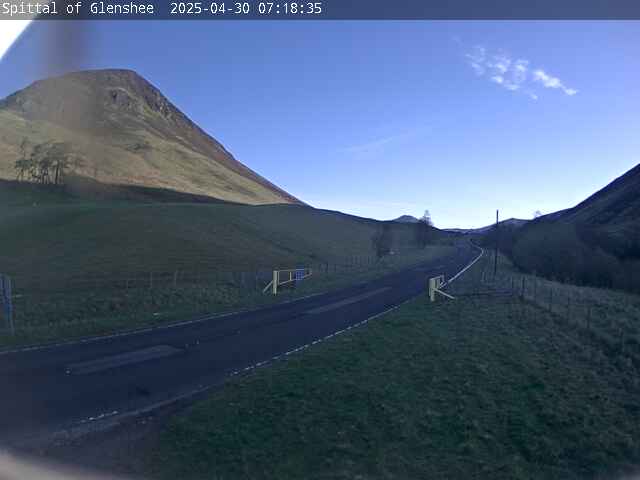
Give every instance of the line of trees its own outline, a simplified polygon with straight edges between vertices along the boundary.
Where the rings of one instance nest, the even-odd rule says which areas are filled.
[[[21,157],[15,162],[16,178],[19,181],[29,181],[44,185],[64,185],[65,177],[69,171],[74,171],[84,166],[84,160],[74,152],[69,143],[65,142],[47,142],[34,145],[30,145],[25,138],[21,143],[20,150]]]

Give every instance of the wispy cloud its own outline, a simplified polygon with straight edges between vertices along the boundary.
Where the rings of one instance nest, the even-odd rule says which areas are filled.
[[[533,72],[533,80],[542,84],[546,88],[561,89],[566,95],[572,96],[578,93],[575,89],[566,87],[559,78],[548,75],[544,70],[538,69]]]
[[[536,101],[539,97],[536,87],[541,86],[545,88],[557,89],[569,96],[577,95],[578,90],[568,87],[558,78],[549,74],[541,68],[532,69],[529,60],[518,58],[514,58],[502,51],[490,51],[482,45],[477,45],[465,54],[466,61],[478,77],[483,77],[507,90],[514,92],[521,92]]]
[[[379,138],[363,143],[349,146],[342,149],[342,151],[352,154],[367,154],[379,152],[389,145],[416,137],[427,130],[426,128],[418,128]]]

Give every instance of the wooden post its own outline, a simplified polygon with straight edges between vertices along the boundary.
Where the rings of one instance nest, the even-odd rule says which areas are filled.
[[[174,290],[177,286],[177,281],[178,271],[174,271],[173,280],[173,284]]]
[[[273,271],[272,284],[272,294],[275,295],[277,294],[278,278],[279,278],[278,271],[276,270]]]
[[[12,291],[11,277],[4,275],[0,275],[0,280],[2,288],[0,293],[3,298],[3,305],[5,312],[7,324],[8,329],[11,336],[15,336],[15,327],[13,319]]]

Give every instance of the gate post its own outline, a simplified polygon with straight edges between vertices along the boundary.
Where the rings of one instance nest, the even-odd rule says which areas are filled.
[[[12,292],[11,285],[11,280],[8,276],[0,274],[0,292],[2,296],[4,313],[5,313],[7,325],[9,331],[12,336],[15,336],[15,326],[13,320]]]

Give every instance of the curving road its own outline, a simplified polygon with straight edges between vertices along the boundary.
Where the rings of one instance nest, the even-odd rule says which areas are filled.
[[[450,279],[477,257],[480,249],[471,245],[459,245],[453,254],[370,282],[327,293],[253,311],[222,316],[131,334],[94,339],[90,341],[37,349],[0,353],[0,441],[9,443],[26,436],[54,432],[108,417],[115,417],[195,393],[219,384],[233,374],[256,366],[365,321],[423,292],[427,277],[443,274]]]

